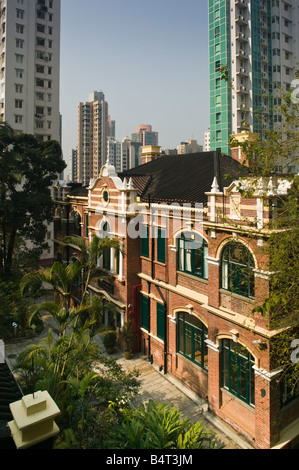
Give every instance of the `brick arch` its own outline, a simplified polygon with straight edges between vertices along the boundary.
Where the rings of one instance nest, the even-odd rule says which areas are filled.
[[[252,256],[254,261],[255,268],[258,269],[259,265],[257,258],[252,248],[250,245],[240,238],[235,239],[230,236],[220,241],[216,251],[216,259],[222,260],[221,259],[222,252],[226,245],[230,243],[240,243],[246,247]]]
[[[209,245],[209,240],[207,236],[202,233],[199,232],[199,231],[191,229],[181,229],[179,230],[173,234],[173,242],[175,242],[179,237],[179,235],[185,232],[193,233],[199,236]]]
[[[183,312],[189,314],[189,315],[194,317],[198,320],[208,329],[208,324],[206,320],[202,318],[201,317],[201,316],[192,309],[191,314],[189,309],[185,306],[183,307],[177,307],[174,309],[173,310],[173,317],[177,318],[177,314]]]
[[[253,346],[250,342],[243,338],[238,338],[237,344],[239,344],[242,346],[254,357],[255,361],[255,365],[258,366],[259,360],[260,359],[257,355],[257,351],[255,351]],[[230,332],[221,332],[223,333],[218,333],[215,339],[216,342],[219,346],[221,340],[226,339],[233,340],[233,334]]]

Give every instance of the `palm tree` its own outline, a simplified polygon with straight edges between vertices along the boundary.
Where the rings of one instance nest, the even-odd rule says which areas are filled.
[[[24,295],[32,285],[37,283],[37,282],[50,284],[53,288],[57,296],[62,307],[66,309],[70,309],[72,287],[83,269],[83,265],[77,260],[67,265],[67,266],[57,261],[49,268],[42,269],[35,272],[26,274],[21,280],[20,287],[21,294]]]
[[[84,303],[90,282],[93,280],[103,276],[103,271],[98,265],[98,260],[108,249],[112,248],[119,252],[120,251],[120,245],[118,241],[108,237],[100,238],[98,236],[94,235],[87,247],[84,239],[79,237],[71,236],[64,238],[62,249],[66,246],[69,245],[75,246],[79,253],[79,261],[82,266],[82,283],[83,287],[82,292],[81,304]]]

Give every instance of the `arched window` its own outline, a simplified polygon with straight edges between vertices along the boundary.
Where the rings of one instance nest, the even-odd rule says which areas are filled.
[[[79,213],[80,212],[74,211],[71,212],[70,220],[72,223],[73,224],[72,227],[71,226],[74,235],[78,235],[81,236],[81,217]]]
[[[208,278],[208,269],[207,264],[206,257],[208,253],[208,247],[206,242],[197,234],[193,232],[184,232],[178,239],[177,243],[178,253],[178,258],[177,265],[179,271],[183,272],[206,279]]]
[[[222,379],[222,387],[226,389],[231,393],[243,401],[252,406],[255,404],[255,389],[254,372],[253,367],[255,362],[253,357],[245,347],[228,339],[224,339],[222,342],[221,365]]]
[[[177,334],[177,349],[180,354],[197,364],[203,368],[208,370],[208,350],[205,341],[208,336],[208,331],[204,324],[197,318],[185,312],[178,313]]]
[[[110,247],[108,247],[104,249],[102,257],[102,267],[107,270],[110,271],[111,263],[111,251]],[[109,237],[110,227],[107,221],[105,221],[102,226],[101,233],[101,238]]]
[[[221,260],[221,284],[222,288],[240,295],[252,298],[254,298],[254,274],[253,270],[254,266],[254,259],[247,247],[240,243],[233,242],[228,244],[227,244],[223,250]]]

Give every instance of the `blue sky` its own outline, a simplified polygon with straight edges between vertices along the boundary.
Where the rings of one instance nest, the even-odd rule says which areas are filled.
[[[109,114],[116,122],[116,137],[120,140],[135,130],[138,124],[151,124],[154,130],[159,132],[159,144],[163,148],[175,148],[182,140],[195,139],[203,145],[205,131],[209,126],[208,28],[207,0],[61,0],[61,90],[60,99],[63,124],[63,147],[64,157],[68,164],[70,150],[76,147],[77,135],[77,106],[79,101],[87,101],[89,93],[93,91],[103,91],[109,106]]]

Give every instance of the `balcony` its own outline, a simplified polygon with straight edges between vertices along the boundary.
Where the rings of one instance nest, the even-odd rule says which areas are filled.
[[[236,22],[240,25],[244,26],[248,24],[248,22],[244,15],[238,15],[236,19]]]
[[[250,75],[248,73],[244,67],[241,67],[238,71],[237,69],[237,74],[241,76],[246,76]]]
[[[246,38],[246,35],[244,33],[238,32],[236,36],[236,40],[237,40],[241,42],[248,42],[248,38]]]
[[[245,103],[239,103],[237,106],[237,110],[245,112],[247,111],[247,107]]]
[[[264,48],[268,48],[268,40],[264,38],[261,38],[261,46]]]
[[[106,292],[111,295],[114,295],[114,279],[113,277],[109,278],[105,277],[107,278],[100,278],[98,281],[98,287]],[[107,277],[107,272],[106,275]]]
[[[266,72],[262,72],[261,76],[262,80],[264,80],[268,81],[268,73]]]
[[[244,50],[239,50],[237,53],[237,57],[239,57],[241,59],[247,59],[249,58],[247,54]]]
[[[249,91],[248,91],[246,86],[242,85],[241,85],[237,91],[237,93],[249,94]]]
[[[247,8],[248,4],[247,5],[247,0],[235,0],[235,5],[239,7]]]

